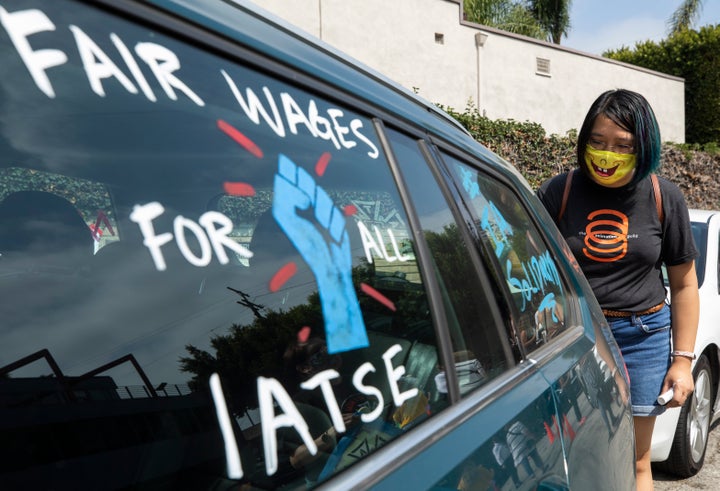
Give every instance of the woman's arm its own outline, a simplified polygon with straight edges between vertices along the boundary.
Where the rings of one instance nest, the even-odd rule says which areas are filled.
[[[694,261],[667,267],[670,288],[672,307],[672,329],[673,351],[693,352],[697,333],[699,314],[699,298],[697,280]],[[686,397],[695,389],[691,369],[692,359],[682,356],[675,356],[665,378],[662,393],[674,386],[675,393],[672,400],[668,403],[669,407],[681,406],[684,402]]]

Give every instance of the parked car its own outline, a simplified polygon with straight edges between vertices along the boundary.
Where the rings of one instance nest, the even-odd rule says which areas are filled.
[[[551,220],[516,169],[474,141],[462,127],[437,108],[243,1],[179,0],[136,1],[0,0],[0,432],[2,489],[303,489],[320,485],[335,489],[634,489],[634,449],[624,369],[600,309]]]
[[[719,417],[717,393],[720,382],[720,330],[720,273],[719,268],[720,246],[720,212],[691,209],[690,216],[693,235],[700,254],[696,264],[700,296],[700,315],[698,332],[694,351],[696,356],[693,367],[695,391],[682,408],[668,410],[656,420],[651,449],[651,458],[661,470],[682,477],[689,477],[696,474],[703,466],[710,427]]]

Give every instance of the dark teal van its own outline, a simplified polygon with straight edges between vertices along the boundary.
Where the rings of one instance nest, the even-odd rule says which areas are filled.
[[[376,489],[507,490],[634,490],[634,446],[625,370],[597,304],[564,243],[525,181],[512,166],[477,143],[453,120],[437,108],[243,1],[201,0],[150,1],[0,0],[0,481],[3,490],[157,490]]]

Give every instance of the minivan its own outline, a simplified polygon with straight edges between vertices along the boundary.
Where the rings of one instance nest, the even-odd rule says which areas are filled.
[[[625,369],[598,305],[565,244],[525,180],[513,166],[472,139],[463,127],[435,106],[243,0],[0,0],[0,481],[3,489],[366,489],[634,489],[634,445]]]

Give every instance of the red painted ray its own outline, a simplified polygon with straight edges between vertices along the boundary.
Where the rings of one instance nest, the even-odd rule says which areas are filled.
[[[364,283],[360,283],[361,290],[369,296],[373,298],[393,311],[396,311],[396,308],[393,302],[381,293],[372,287]]]
[[[225,182],[223,186],[225,193],[230,195],[237,196],[243,196],[248,197],[255,196],[256,193],[254,187],[250,184],[238,182]]]
[[[217,120],[217,127],[229,136],[249,152],[256,157],[261,158],[263,157],[263,151],[250,139],[238,130],[228,123],[222,120]]]
[[[323,176],[326,170],[332,155],[328,152],[326,152],[321,155],[316,164],[315,169],[316,174],[321,177]]]
[[[297,265],[293,262],[289,262],[279,269],[275,274],[270,281],[269,286],[270,292],[275,292],[281,288],[297,271]]]
[[[300,345],[305,344],[309,338],[309,337],[311,333],[311,329],[309,326],[305,326],[300,329],[300,330],[297,335],[297,340]]]

